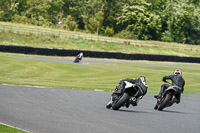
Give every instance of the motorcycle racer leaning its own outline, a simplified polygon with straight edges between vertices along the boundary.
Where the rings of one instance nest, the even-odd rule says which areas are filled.
[[[82,60],[83,56],[83,55],[82,51],[81,53],[79,53],[76,57],[74,61],[74,63],[78,63]]]
[[[173,74],[174,75],[164,76],[162,80],[165,82],[168,78],[169,79],[172,81],[172,85],[176,85],[176,86],[180,87],[180,91],[177,92],[175,96],[176,98],[174,102],[178,103],[176,104],[180,103],[181,93],[182,91],[182,94],[184,90],[185,80],[183,79],[181,70],[175,70]],[[161,89],[158,95],[153,96],[158,99],[159,98],[163,95],[161,94],[164,93],[165,89],[166,89],[171,85],[169,84],[163,84],[161,87]]]
[[[113,94],[121,94],[125,88],[126,83],[125,82],[125,81],[129,82],[133,84],[136,84],[140,86],[142,90],[139,90],[141,91],[137,94],[136,98],[137,98],[135,103],[131,105],[136,106],[137,106],[137,102],[138,103],[141,98],[142,100],[142,98],[147,92],[148,85],[146,83],[146,78],[143,76],[138,77],[136,80],[135,78],[131,79],[121,79],[119,83],[116,87],[114,91],[111,96],[111,100],[110,100],[107,105],[108,107],[111,103],[112,105],[112,98]],[[129,105],[126,105],[127,109]]]

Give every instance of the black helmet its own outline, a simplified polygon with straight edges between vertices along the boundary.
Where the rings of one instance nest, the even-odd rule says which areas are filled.
[[[175,70],[173,74],[176,75],[182,75],[182,71],[180,70]]]

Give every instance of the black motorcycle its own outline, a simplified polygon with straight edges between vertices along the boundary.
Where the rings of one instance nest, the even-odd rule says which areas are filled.
[[[81,54],[78,54],[73,62],[75,63],[79,63],[82,59],[83,55],[83,53],[79,53]]]
[[[175,85],[170,85],[164,92],[161,97],[162,98],[158,98],[155,106],[154,109],[162,111],[163,109],[171,106],[175,103],[176,99],[176,93],[180,93],[181,92],[181,88],[179,86]],[[167,83],[170,83],[166,81],[164,81]]]
[[[111,108],[111,106],[113,110],[117,110],[122,107],[125,106],[127,108],[128,108],[130,104],[131,105],[136,106],[138,101],[139,101],[140,98],[141,100],[144,94],[145,96],[147,87],[146,83],[144,83],[140,81],[139,80],[139,84],[133,84],[129,82],[125,81],[124,80],[125,84],[125,88],[122,93],[113,93],[110,100],[106,106],[107,108]],[[144,86],[145,88],[145,89],[143,88]]]

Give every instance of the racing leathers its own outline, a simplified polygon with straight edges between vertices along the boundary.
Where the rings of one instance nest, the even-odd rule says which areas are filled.
[[[133,106],[137,106],[137,104],[142,97],[147,93],[147,88],[148,88],[145,82],[146,82],[145,77],[141,76],[137,79],[124,79],[120,80],[119,84],[117,85],[114,92],[112,93],[115,94],[121,94],[125,89],[126,84],[125,81],[130,82],[130,83],[139,85],[141,89],[138,93],[136,97],[136,101],[133,105],[132,103]],[[142,82],[144,83],[141,83]]]
[[[180,89],[179,92],[178,90],[175,96],[177,101],[176,102],[176,103],[180,103],[181,93],[183,93],[184,89],[185,81],[181,75],[179,73],[178,75],[174,75],[164,76],[162,80],[165,82],[167,79],[171,80],[172,82],[172,85],[175,85],[181,88]],[[161,87],[161,89],[158,96],[157,96],[158,98],[161,97],[162,93],[164,93],[165,89],[167,89],[171,84],[163,84]]]

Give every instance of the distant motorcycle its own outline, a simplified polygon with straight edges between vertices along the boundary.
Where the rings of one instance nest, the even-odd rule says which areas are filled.
[[[177,94],[175,93],[181,93],[181,88],[179,86],[175,85],[170,85],[164,92],[161,97],[162,98],[158,98],[155,106],[154,109],[162,111],[163,109],[171,106],[175,103],[176,99],[175,95]],[[167,83],[170,83],[166,81],[164,81]]]
[[[75,63],[79,63],[82,59],[83,55],[83,53],[79,53],[81,54],[78,54],[73,62]]]
[[[111,106],[113,110],[117,110],[122,107],[124,106],[128,108],[130,104],[134,106],[138,104],[136,103],[140,100],[138,99],[142,99],[143,95],[141,94],[146,94],[146,91],[145,93],[143,87],[146,87],[144,82],[140,81],[139,80],[139,84],[133,84],[129,82],[125,81],[124,80],[125,84],[125,88],[121,94],[115,93],[112,94],[110,102],[106,105],[107,108],[111,108]]]

